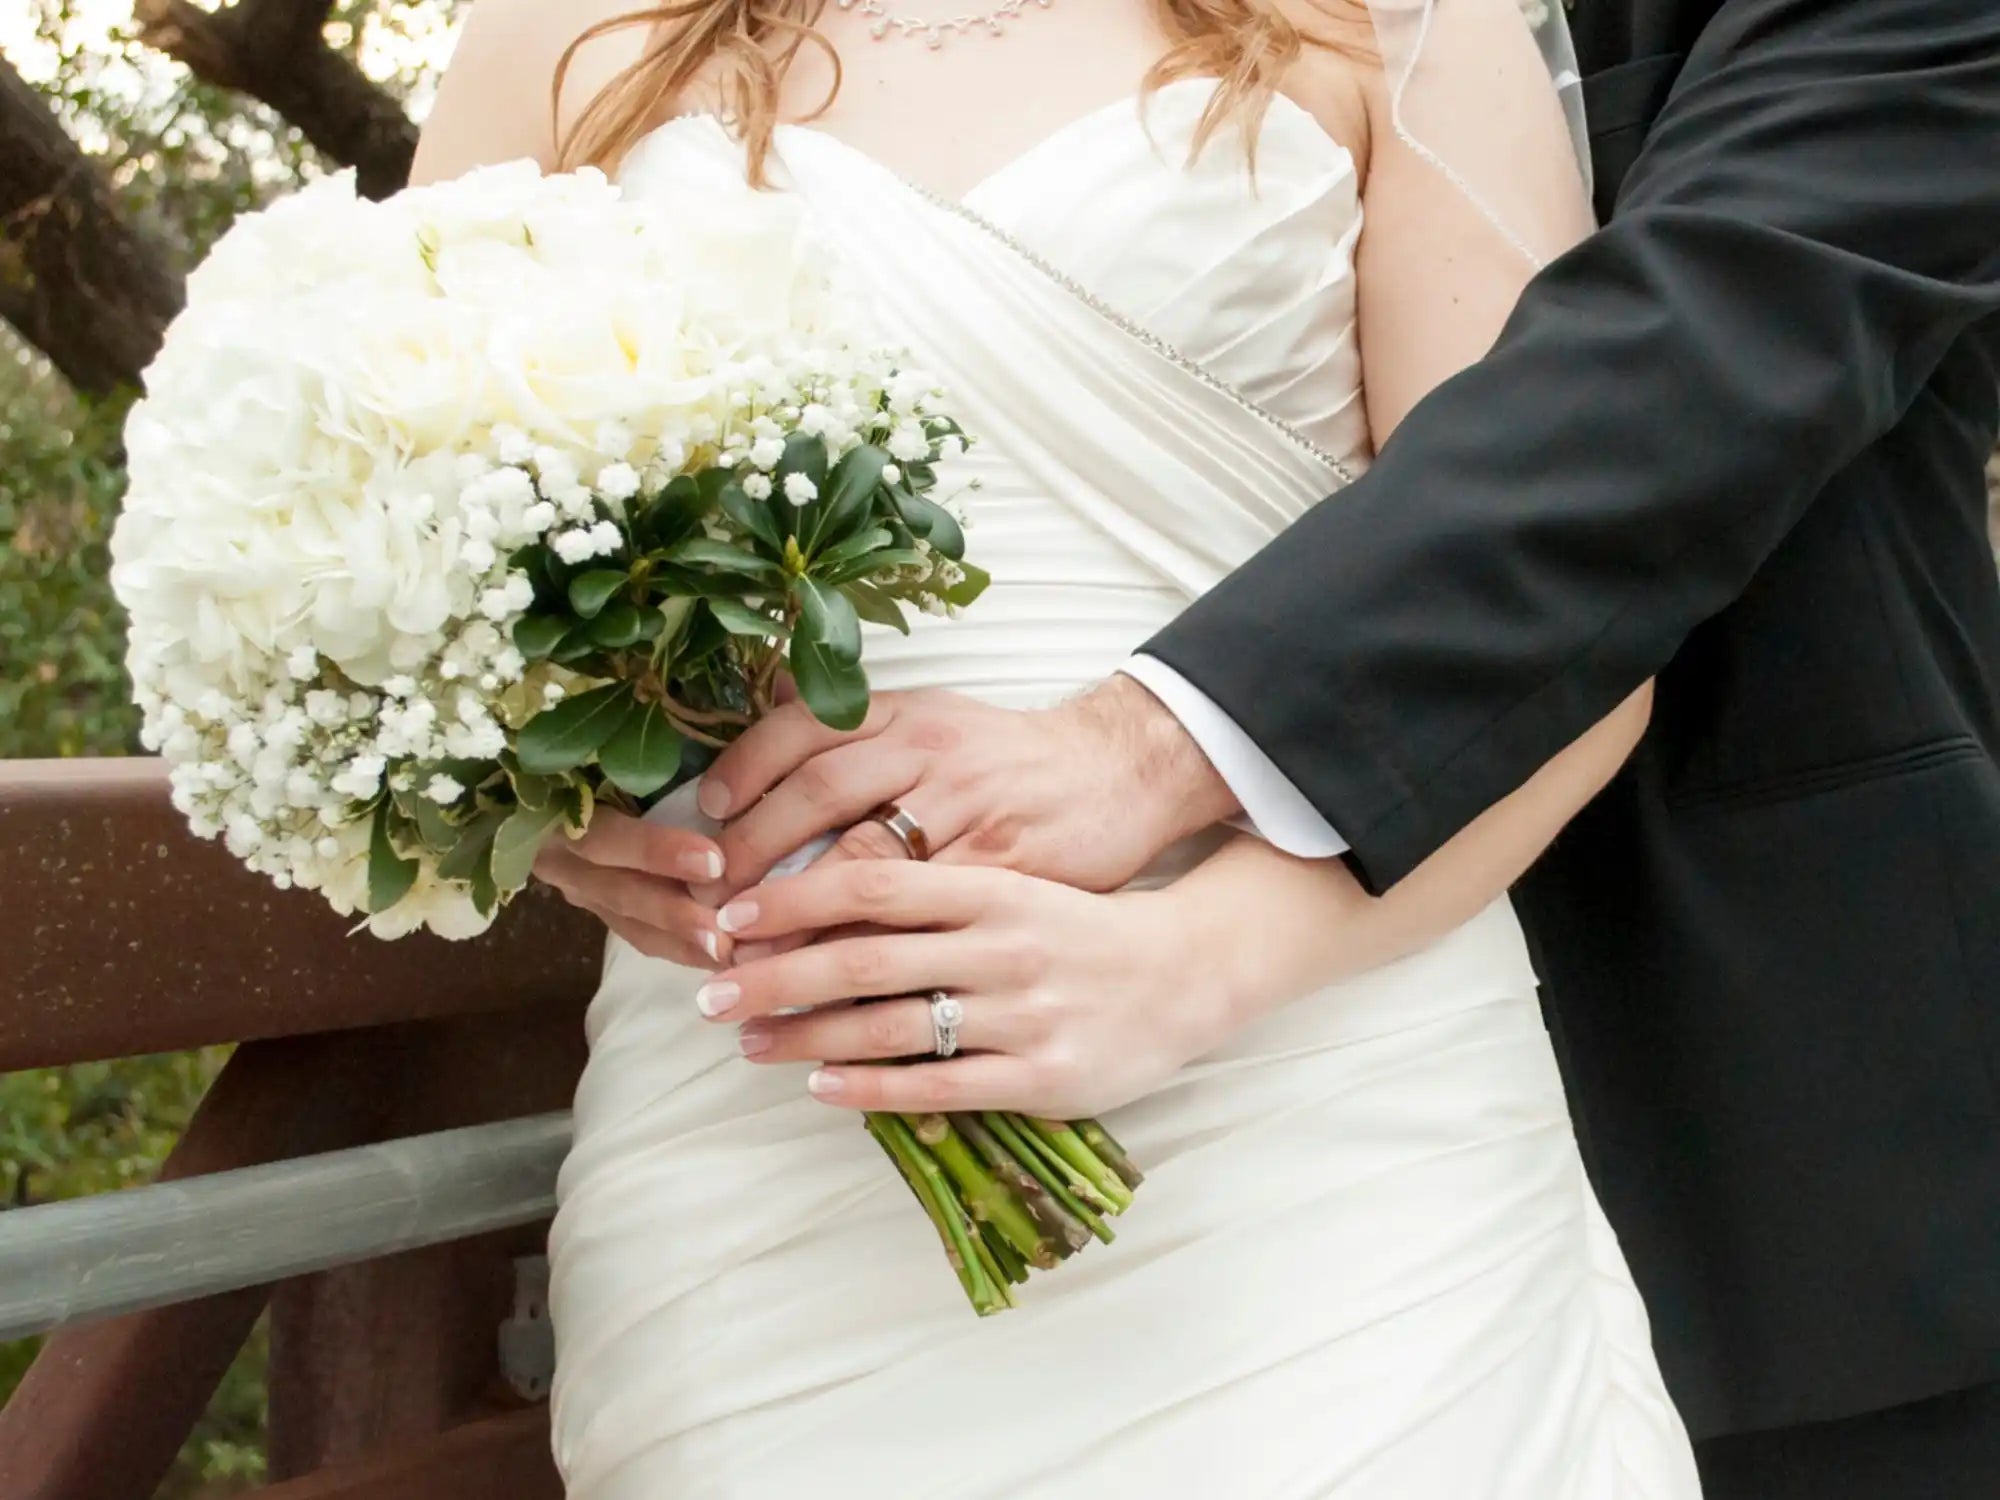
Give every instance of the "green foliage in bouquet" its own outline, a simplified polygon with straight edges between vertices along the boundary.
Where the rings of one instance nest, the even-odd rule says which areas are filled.
[[[808,709],[833,728],[853,729],[865,718],[870,695],[861,663],[862,620],[907,631],[906,606],[943,612],[969,606],[987,586],[987,576],[964,561],[964,534],[951,512],[930,497],[938,479],[933,462],[898,466],[884,447],[866,442],[833,459],[823,438],[795,430],[771,473],[720,464],[682,475],[619,508],[598,501],[598,519],[619,529],[618,550],[571,563],[540,542],[518,551],[511,564],[533,582],[535,602],[514,628],[514,643],[528,663],[558,666],[585,686],[527,720],[510,748],[489,762],[451,761],[421,768],[377,804],[369,870],[369,909],[384,912],[406,895],[417,877],[419,849],[437,856],[440,877],[469,884],[482,914],[526,882],[539,843],[558,827],[585,828],[599,797],[633,811],[700,769],[708,755],[769,711],[780,672],[788,669]],[[442,805],[424,790],[440,774],[472,794]],[[954,421],[939,416],[925,423],[932,447],[963,435]]]

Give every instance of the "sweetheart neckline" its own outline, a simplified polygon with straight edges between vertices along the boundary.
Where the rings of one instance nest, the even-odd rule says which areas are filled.
[[[774,127],[774,138],[788,133],[811,136],[870,163],[893,176],[922,195],[952,207],[979,213],[976,200],[1007,178],[1072,136],[1142,102],[1142,95],[1121,95],[1068,119],[1009,156],[955,196],[914,181],[871,152],[823,128],[801,123],[783,122]],[[1309,110],[1281,91],[1273,95],[1271,109],[1273,116],[1294,118],[1306,127],[1310,138],[1350,168],[1356,163],[1352,151],[1335,137]],[[707,122],[726,129],[727,119],[713,110],[697,109],[668,117],[639,141],[642,147],[675,126],[691,121]],[[1156,99],[1189,87],[1205,87],[1212,93],[1223,81],[1211,76],[1190,76],[1164,83],[1150,98]],[[1135,123],[1144,124],[1143,115],[1135,111]]]

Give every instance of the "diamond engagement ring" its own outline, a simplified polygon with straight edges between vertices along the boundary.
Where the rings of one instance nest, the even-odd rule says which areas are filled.
[[[921,862],[927,860],[932,852],[929,840],[920,823],[900,806],[894,803],[886,803],[871,814],[868,820],[881,824],[897,839],[909,859]]]
[[[960,1000],[941,991],[934,991],[928,1000],[934,1036],[933,1051],[938,1059],[949,1059],[957,1053],[959,1045],[959,1028],[964,1016],[964,1007]]]

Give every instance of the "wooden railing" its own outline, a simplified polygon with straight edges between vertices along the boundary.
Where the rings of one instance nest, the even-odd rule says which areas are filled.
[[[184,830],[152,761],[0,762],[0,1071],[230,1043],[239,1044],[160,1175],[178,1188],[0,1213],[0,1285],[14,1290],[15,1329],[61,1323],[0,1418],[0,1496],[8,1500],[148,1500],[261,1312],[271,1310],[268,1500],[553,1500],[561,1493],[548,1455],[546,1411],[501,1376],[500,1342],[543,1247],[547,1191],[582,1050],[581,1011],[595,974],[601,935],[560,903],[531,893],[484,940],[456,945],[421,937],[390,944],[355,935],[313,896],[278,892]],[[517,1119],[522,1124],[469,1136],[437,1134]],[[310,1199],[318,1194],[329,1229],[316,1239]],[[243,1171],[307,1157],[290,1170]]]

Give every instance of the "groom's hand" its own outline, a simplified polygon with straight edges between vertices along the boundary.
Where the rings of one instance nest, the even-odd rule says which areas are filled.
[[[865,820],[884,803],[896,803],[921,826],[937,862],[1005,867],[1087,890],[1111,890],[1130,880],[1170,843],[1238,812],[1233,795],[1177,720],[1142,686],[1120,676],[1063,705],[1035,712],[1002,709],[946,692],[879,693],[862,728],[846,734],[822,726],[799,702],[778,709],[723,753],[703,778],[699,800],[705,813],[730,824],[719,840],[725,861],[724,881],[701,895],[712,900],[758,883],[776,861],[820,834],[847,829],[831,858],[900,858],[904,850],[886,827]]]

